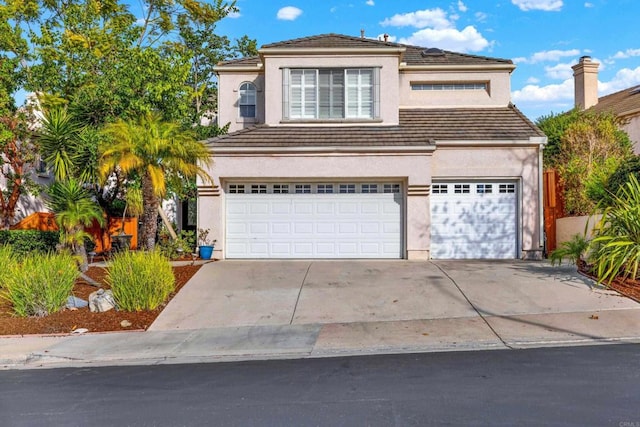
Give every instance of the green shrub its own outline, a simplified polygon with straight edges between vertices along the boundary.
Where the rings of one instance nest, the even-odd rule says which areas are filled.
[[[14,264],[17,263],[17,259],[13,251],[11,246],[5,245],[0,245],[0,289],[4,288],[7,281],[10,276],[9,273],[13,267]]]
[[[617,194],[630,180],[630,175],[635,175],[636,178],[640,180],[640,156],[635,156],[619,165],[617,169],[609,176],[605,186],[604,187],[606,195],[603,199],[604,206],[610,206],[613,202],[613,195]]]
[[[0,230],[0,245],[10,245],[17,256],[23,256],[33,252],[50,252],[55,251],[56,247],[59,242],[59,232],[55,231],[23,230]]]
[[[195,251],[196,243],[195,231],[186,231],[184,230],[179,233],[178,239],[175,240],[170,237],[167,231],[166,235],[162,233],[158,242],[158,248],[165,257],[172,260],[177,259],[184,255],[188,255]]]
[[[127,311],[153,310],[165,301],[175,288],[175,280],[170,262],[167,258],[157,251],[152,252],[126,251],[115,255],[112,261],[108,264],[109,270],[106,280],[111,287],[115,299],[120,310]]]
[[[76,262],[70,254],[64,253],[48,253],[44,254],[31,254],[25,257],[22,261],[13,263],[6,273],[8,277],[6,282],[3,296],[12,304],[15,314],[19,316],[44,316],[59,311],[65,306],[67,299],[71,294],[75,281],[79,275]]]
[[[597,226],[594,237],[592,241],[593,259],[599,281],[606,281],[610,282],[620,275],[625,278],[630,277],[634,279],[638,277],[638,268],[640,264],[640,184],[634,174],[629,176],[629,181],[613,198],[613,204],[604,210],[602,219]]]
[[[562,243],[560,247],[550,253],[550,259],[553,266],[557,262],[559,266],[564,258],[566,258],[573,264],[577,264],[578,260],[582,259],[589,246],[589,242],[584,235],[576,234],[568,241]]]

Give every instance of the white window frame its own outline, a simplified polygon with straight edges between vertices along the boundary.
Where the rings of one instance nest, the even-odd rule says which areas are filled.
[[[380,67],[363,67],[338,69],[334,68],[283,68],[283,119],[288,120],[372,120],[379,119],[380,113]],[[340,117],[329,115],[329,117],[322,117],[323,111],[320,104],[321,100],[320,91],[320,70],[329,70],[333,72],[342,70],[344,74],[342,87],[343,91],[343,100],[342,113]],[[366,82],[364,76],[370,73],[370,83]],[[323,89],[335,87],[331,84],[323,86]],[[294,97],[294,90],[299,93]]]
[[[257,89],[255,85],[251,82],[243,82],[240,86],[238,92],[238,116],[241,118],[245,118],[249,119],[257,117]],[[253,107],[253,115],[245,115],[243,112],[243,107]]]

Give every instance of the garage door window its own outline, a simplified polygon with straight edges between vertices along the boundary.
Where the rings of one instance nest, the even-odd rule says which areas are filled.
[[[435,194],[447,194],[448,192],[448,186],[444,184],[434,184],[432,187],[432,193]]]
[[[401,193],[401,184],[397,183],[309,183],[271,183],[265,182],[259,183],[227,184],[227,192],[231,194],[319,194],[362,194]],[[440,191],[446,192],[446,185],[440,185],[445,189]],[[438,186],[434,186],[434,192],[437,192]]]
[[[476,190],[478,194],[488,194],[492,193],[492,185],[490,184],[478,184]]]
[[[470,192],[470,185],[468,184],[455,184],[454,189],[454,193],[457,194],[469,194]]]
[[[508,193],[515,193],[515,184],[500,184],[499,187],[499,192],[503,194]]]

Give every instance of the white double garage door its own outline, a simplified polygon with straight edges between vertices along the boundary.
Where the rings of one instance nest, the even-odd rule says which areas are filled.
[[[305,183],[290,182],[286,183],[229,183],[226,189],[226,258],[231,259],[301,259],[305,258],[326,259],[396,259],[405,257],[404,207],[405,193],[400,183],[368,182]],[[444,183],[432,185],[431,204],[431,256],[435,259],[470,258],[515,258],[517,242],[516,222],[517,196],[515,183],[482,182]]]

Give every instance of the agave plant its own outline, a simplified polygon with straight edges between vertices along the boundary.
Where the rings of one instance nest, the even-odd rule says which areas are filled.
[[[638,270],[640,263],[640,184],[634,175],[630,175],[629,180],[613,198],[612,204],[604,210],[602,219],[597,226],[595,236],[592,241],[593,247],[593,258],[597,275],[599,281],[611,283],[616,277],[620,276],[624,279],[629,278],[636,279],[638,275]]]

